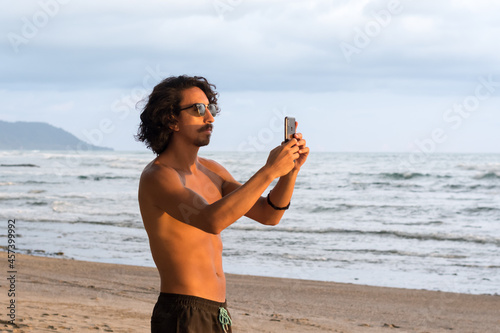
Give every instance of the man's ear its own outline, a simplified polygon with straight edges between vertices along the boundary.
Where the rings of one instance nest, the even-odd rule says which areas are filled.
[[[179,131],[178,120],[174,115],[173,117],[175,118],[171,119],[171,124],[169,126],[170,129],[175,132],[178,131]]]

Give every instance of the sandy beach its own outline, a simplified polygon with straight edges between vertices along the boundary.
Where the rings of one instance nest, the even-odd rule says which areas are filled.
[[[461,332],[500,332],[500,296],[459,294],[430,291],[376,287],[313,281],[234,275],[227,274],[227,295],[229,308],[234,321],[233,332]],[[159,278],[155,268],[108,264],[22,255],[16,255],[15,297],[8,296],[11,280],[1,279],[1,332],[149,332],[150,315],[158,294]],[[11,299],[15,300],[15,326],[9,324],[8,309]],[[3,273],[8,277],[7,254],[1,251]]]

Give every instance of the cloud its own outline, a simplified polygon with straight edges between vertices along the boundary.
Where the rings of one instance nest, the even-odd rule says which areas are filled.
[[[7,119],[19,118],[56,119],[58,126],[64,127],[66,118],[79,118],[82,128],[71,124],[73,131],[83,132],[83,126],[92,127],[102,118],[115,116],[112,107],[126,95],[138,101],[140,94],[132,92],[149,90],[163,76],[185,74],[204,75],[216,84],[222,95],[238,96],[240,100],[247,98],[257,105],[260,99],[273,107],[289,103],[288,96],[300,96],[307,102],[296,103],[302,107],[315,103],[316,93],[322,96],[317,102],[326,103],[342,95],[343,123],[353,125],[363,120],[385,119],[387,124],[401,109],[401,102],[391,105],[395,95],[418,104],[421,109],[433,110],[439,118],[445,106],[461,100],[473,90],[479,77],[492,75],[500,80],[499,45],[493,41],[500,31],[500,24],[496,18],[500,4],[484,0],[471,1],[347,0],[320,1],[282,0],[262,1],[197,0],[192,2],[150,0],[141,2],[99,1],[42,0],[35,2],[14,2],[0,14],[2,76],[0,82],[4,99],[4,110],[0,116]],[[360,118],[349,112],[349,104],[352,100],[363,101]],[[126,131],[130,132],[135,125],[135,113],[127,117]],[[360,132],[351,149],[362,149],[363,137]],[[418,108],[406,108],[405,113],[409,117],[419,112]],[[148,68],[161,73],[147,80]],[[250,108],[230,102],[244,112],[253,112]],[[312,108],[311,116],[322,114],[321,107]],[[417,135],[409,124],[399,124],[404,129]],[[119,143],[118,130],[108,138]],[[376,147],[389,146],[386,140],[380,139]],[[14,34],[25,39],[13,45]],[[376,135],[377,130],[365,129],[366,134]],[[134,103],[129,100],[127,108],[132,109]],[[377,128],[384,128],[384,123],[377,122]],[[16,107],[23,106],[23,111],[15,111]]]
[[[199,1],[187,7],[178,1],[149,1],[140,6],[114,1],[104,3],[71,1],[61,7],[57,13],[29,44],[20,46],[20,56],[11,54],[8,58],[12,64],[4,77],[4,84],[22,86],[59,84],[71,80],[88,84],[96,80],[102,85],[131,85],[137,69],[141,70],[147,64],[161,64],[172,72],[204,71],[210,74],[225,72],[229,86],[236,87],[233,77],[242,79],[241,89],[325,89],[326,84],[336,90],[335,81],[347,82],[343,89],[368,88],[363,79],[388,81],[396,75],[400,80],[417,78],[430,80],[469,79],[471,74],[490,72],[498,62],[494,55],[499,48],[488,40],[498,29],[498,23],[493,28],[489,19],[478,21],[476,16],[466,15],[472,8],[467,2],[445,2],[439,6],[429,6],[429,1],[415,2],[400,0],[398,13],[390,16],[388,23],[373,37],[368,36],[369,45],[358,48],[361,53],[352,55],[348,64],[339,46],[343,42],[357,47],[356,37],[378,24],[377,17],[388,11],[390,1],[333,1],[326,4],[319,1],[283,1],[253,2],[243,1],[222,19],[216,15],[212,1]],[[491,17],[490,10],[480,1],[475,13]],[[21,5],[14,12],[24,12],[27,18],[38,9]],[[22,76],[15,68],[26,68]],[[11,18],[9,24],[11,29],[16,30]]]

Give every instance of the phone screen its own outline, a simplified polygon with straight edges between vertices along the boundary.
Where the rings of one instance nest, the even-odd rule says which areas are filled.
[[[295,122],[295,118],[293,117],[285,117],[285,122],[284,120],[285,128],[284,132],[285,134],[285,142],[293,138],[294,135],[296,130]]]

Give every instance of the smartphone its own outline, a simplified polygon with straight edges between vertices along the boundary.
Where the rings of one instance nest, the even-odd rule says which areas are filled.
[[[295,118],[293,117],[285,117],[284,123],[284,127],[285,141],[286,142],[293,138],[296,131],[296,125]]]

